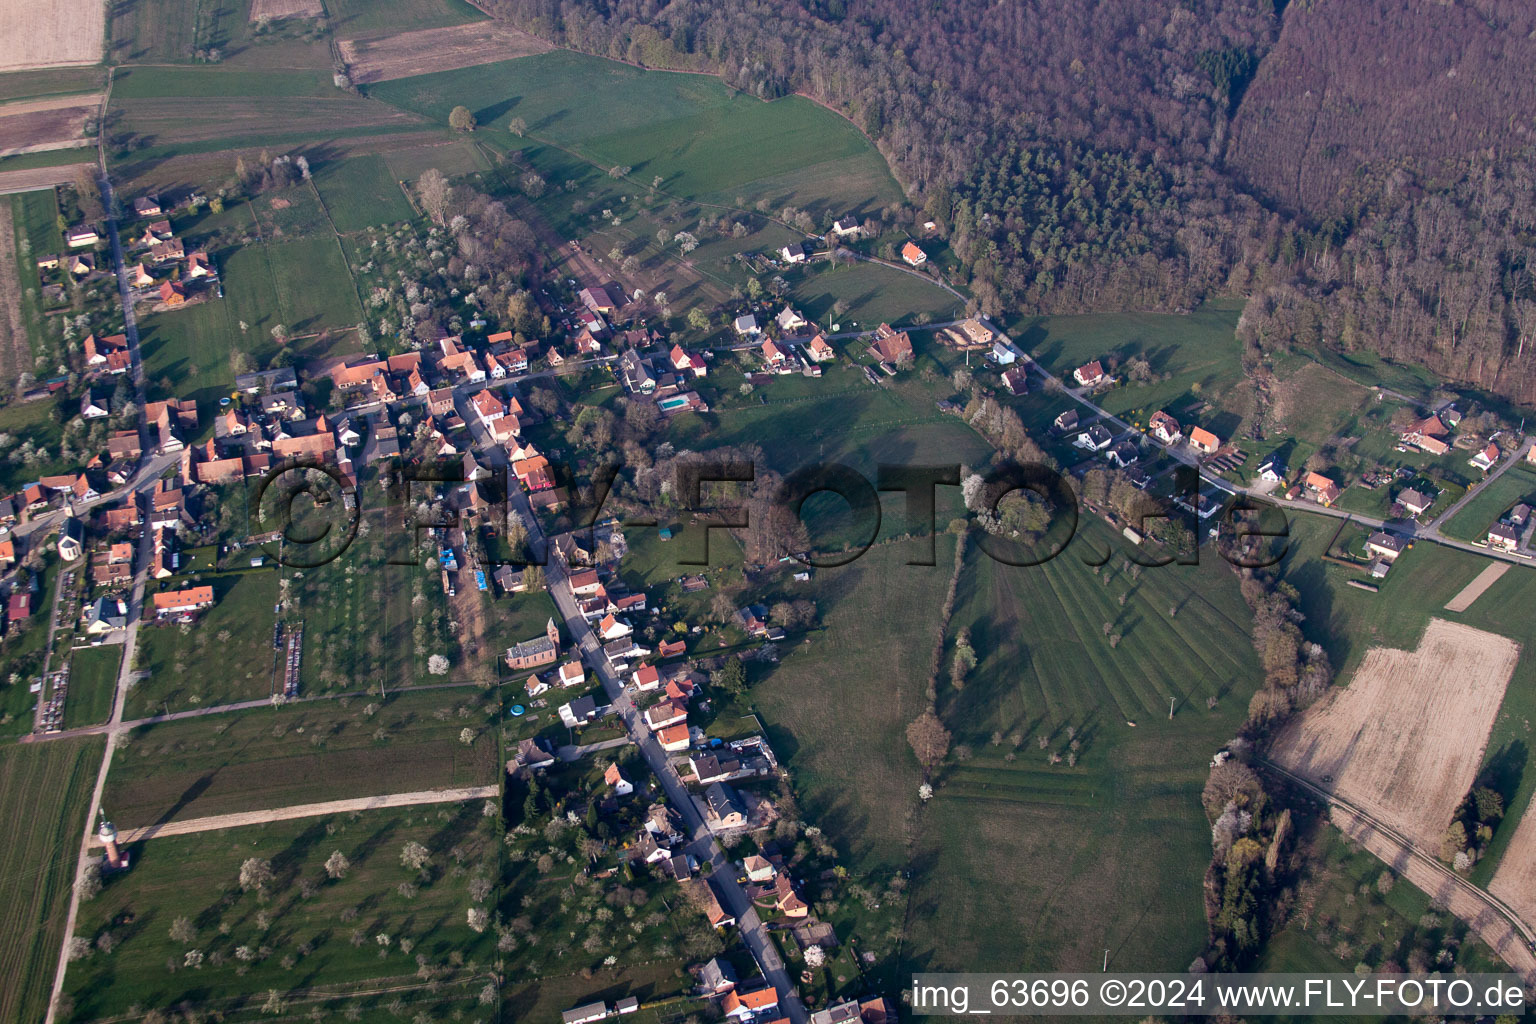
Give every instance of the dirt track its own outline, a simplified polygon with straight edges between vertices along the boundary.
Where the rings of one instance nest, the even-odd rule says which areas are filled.
[[[1382,833],[1344,808],[1334,806],[1329,813],[1334,824],[1422,891],[1445,906],[1449,912],[1467,923],[1479,937],[1530,983],[1536,980],[1536,957],[1522,937],[1508,921],[1475,894],[1461,887],[1451,871],[1422,857],[1416,857],[1397,840]],[[1524,916],[1524,910],[1495,888],[1493,892]],[[1528,897],[1532,890],[1528,885],[1525,891]]]
[[[1320,784],[1409,838],[1417,848],[1433,855],[1456,808],[1475,780],[1486,742],[1520,651],[1518,645],[1504,637],[1443,620],[1432,618],[1416,650],[1370,649],[1350,683],[1292,720],[1276,741],[1271,756],[1277,763]]]
[[[340,49],[355,84],[366,84],[501,61],[546,52],[554,48],[538,38],[505,25],[483,21],[449,27],[418,30],[375,39],[357,39],[340,42]]]
[[[297,805],[287,807],[191,819],[125,830],[119,833],[120,842],[131,843],[151,838],[188,834],[303,818],[358,811],[439,803],[459,802],[498,797],[500,790],[496,785],[456,789],[434,790]]]

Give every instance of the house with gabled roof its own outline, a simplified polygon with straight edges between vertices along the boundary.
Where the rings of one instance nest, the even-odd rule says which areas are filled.
[[[877,327],[874,338],[869,348],[880,361],[894,364],[911,363],[915,354],[910,337],[906,331],[897,331],[887,323],[882,323]]]
[[[1396,502],[1399,505],[1413,516],[1421,515],[1432,506],[1435,498],[1414,488],[1406,488],[1397,495]]]
[[[1502,455],[1497,443],[1490,442],[1487,446],[1474,455],[1469,461],[1470,465],[1486,472],[1496,465]]]
[[[1073,372],[1073,376],[1080,387],[1095,387],[1107,379],[1100,360],[1095,360],[1079,367]]]
[[[1331,479],[1317,472],[1309,471],[1303,479],[1303,485],[1309,497],[1318,503],[1330,507],[1342,495],[1338,484]]]
[[[908,241],[904,245],[901,251],[901,259],[911,267],[919,267],[925,264],[928,258],[923,249],[914,242]]]
[[[1221,446],[1221,441],[1215,434],[1201,427],[1193,426],[1189,429],[1188,439],[1191,447],[1204,454],[1213,454],[1218,451]]]
[[[1151,415],[1148,422],[1149,432],[1153,438],[1166,445],[1177,444],[1182,438],[1182,431],[1178,422],[1164,410],[1158,410]]]

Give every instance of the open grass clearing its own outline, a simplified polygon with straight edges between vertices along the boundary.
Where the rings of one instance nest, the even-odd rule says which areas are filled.
[[[496,738],[489,729],[498,709],[493,695],[475,688],[400,691],[383,698],[325,700],[141,726],[129,734],[128,748],[118,750],[104,799],[122,828],[337,799],[493,784],[500,768]],[[459,733],[468,727],[476,736],[472,745],[462,744]]]
[[[6,965],[6,982],[0,986],[0,1019],[33,1022],[44,1018],[63,935],[80,836],[86,822],[92,786],[104,748],[104,739],[94,737],[30,745],[8,744],[0,748],[0,813],[17,825],[0,852],[0,962]]]
[[[111,932],[115,945],[71,966],[65,985],[75,1007],[68,1020],[86,1021],[121,1014],[130,1007],[171,1006],[186,1001],[205,1012],[218,1011],[235,1021],[254,1017],[270,988],[284,992],[295,1009],[302,1010],[311,992],[329,993],[325,1006],[338,1010],[349,1002],[369,1008],[365,1020],[385,1019],[390,993],[370,1002],[349,999],[349,990],[418,986],[416,955],[444,970],[441,997],[463,999],[465,986],[492,956],[495,934],[473,932],[466,923],[471,878],[497,879],[497,819],[484,817],[478,803],[361,812],[159,839],[136,846],[133,870],[109,882],[100,896],[83,906],[78,930],[92,940]],[[240,867],[249,857],[269,861],[275,877],[264,898],[239,888]],[[402,866],[400,852],[406,842],[421,842],[432,855],[423,873]],[[323,864],[338,849],[350,864],[344,878],[330,879]],[[197,970],[166,970],[167,958],[184,965],[189,948],[204,954]],[[193,930],[190,942],[170,938],[171,924],[184,916]]]
[[[511,116],[523,118],[531,136],[573,150],[602,167],[629,166],[635,182],[661,177],[663,192],[686,199],[730,204],[768,199],[776,209],[793,196],[797,205],[819,218],[824,213],[870,212],[901,197],[892,178],[875,172],[884,165],[877,151],[846,121],[796,96],[767,103],[731,90],[711,76],[649,71],[565,50],[373,86],[369,93],[445,123],[451,107],[466,104],[502,144],[516,144],[505,128]],[[838,170],[821,176],[809,169],[823,164]]]
[[[257,24],[253,0],[121,0],[111,5],[111,58],[118,64],[147,64],[186,63],[205,60],[216,50],[220,67],[262,67],[268,69],[302,67],[328,69],[330,61],[325,39],[315,21],[297,18]]]
[[[122,652],[120,645],[103,645],[75,650],[71,655],[69,665],[69,689],[65,705],[64,728],[69,729],[106,722],[111,715]]]
[[[947,646],[939,704],[955,743],[950,765],[937,774],[937,797],[919,810],[911,920],[906,967],[931,970],[985,969],[1094,970],[1108,947],[1112,964],[1179,971],[1200,952],[1206,936],[1198,889],[1209,851],[1209,830],[1198,801],[1211,753],[1229,738],[1242,718],[1259,669],[1247,637],[1248,617],[1229,567],[1211,556],[1198,565],[1146,568],[1133,578],[1119,553],[1096,572],[1081,557],[1090,550],[1124,550],[1103,523],[1084,519],[1080,536],[1057,558],[1034,568],[1005,566],[972,549],[961,577],[950,637],[965,629],[980,660],[960,691],[949,686]]]
[[[0,73],[0,102],[100,91],[104,81],[104,71],[99,67],[70,67],[18,72]]]
[[[315,172],[313,180],[338,231],[353,232],[372,226],[393,224],[414,219],[415,213],[383,156],[370,155],[341,160],[326,164]]]

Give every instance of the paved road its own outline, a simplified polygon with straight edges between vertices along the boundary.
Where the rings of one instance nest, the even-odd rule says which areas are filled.
[[[1233,484],[1204,470],[1198,457],[1184,444],[1163,448],[1169,455],[1198,470],[1203,480],[1230,494],[1240,494],[1295,511],[1351,520],[1404,538],[1429,541],[1489,558],[1527,566],[1536,566],[1536,562],[1527,554],[1498,550],[1445,536],[1436,525],[1520,461],[1536,439],[1527,439],[1515,455],[1503,461],[1498,468],[1431,524],[1422,525],[1406,520],[1386,520],[1343,509],[1325,506],[1310,502],[1288,500],[1268,493],[1263,488],[1251,488]],[[1146,435],[1093,401],[1085,389],[1070,386],[1027,355],[1028,364],[1049,383],[1053,383],[1066,395],[1116,428],[1117,433],[1131,432]]]
[[[500,797],[499,785],[431,790],[320,802],[176,821],[119,831],[119,841],[125,845],[153,838],[165,837],[348,812],[442,803],[454,803]],[[93,836],[92,844],[99,845]]]
[[[93,858],[91,843],[108,773],[119,738],[124,732],[122,719],[127,691],[133,683],[135,654],[142,617],[144,593],[153,552],[153,532],[145,528],[141,532],[136,571],[128,603],[125,639],[104,754],[100,765],[83,831],[77,864],[76,883],[71,890],[60,954],[45,1024],[55,1024],[59,999],[62,994],[68,961],[65,951],[75,929],[79,910],[78,884]],[[132,361],[132,376],[140,411],[145,406],[144,374],[139,351],[137,327],[130,299],[117,222],[111,215],[114,203],[110,180],[103,174],[100,179],[103,202],[109,214],[107,223],[120,290],[125,306],[125,320]],[[132,486],[120,490],[131,497],[140,489],[150,487],[159,474],[146,476],[144,471],[155,463],[153,459],[146,466],[142,464]],[[140,445],[148,452],[148,424],[140,416]]]
[[[706,827],[701,809],[669,763],[669,757],[643,722],[639,711],[603,652],[601,645],[577,605],[558,557],[550,557],[544,569],[546,584],[563,619],[567,635],[573,640],[589,670],[598,676],[615,714],[624,723],[630,742],[638,746],[672,806],[679,813],[690,841],[687,848],[701,863],[710,862],[714,868],[711,881],[724,909],[736,917],[742,940],[753,955],[766,980],[777,990],[780,1008],[794,1024],[806,1024],[809,1017],[794,988],[793,982],[755,908],[737,883],[716,840]],[[536,551],[544,541],[538,519],[532,512],[525,493],[514,483],[508,483],[509,498],[527,526]]]
[[[1432,856],[1419,850],[1404,836],[1355,805],[1310,780],[1266,759],[1261,763],[1329,805],[1334,824],[1424,892],[1439,899],[1529,983],[1536,983],[1536,956],[1533,952],[1536,933],[1503,901],[1459,875]]]
[[[1525,460],[1527,453],[1535,439],[1527,439],[1513,455],[1504,459],[1480,482],[1472,487],[1459,499],[1428,524],[1429,530],[1438,536],[1440,524],[1448,521],[1464,506],[1485,488],[1489,486],[1511,468]]]

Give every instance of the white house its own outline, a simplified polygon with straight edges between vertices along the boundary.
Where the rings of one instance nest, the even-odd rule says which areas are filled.
[[[760,331],[754,315],[746,314],[735,319],[733,326],[736,333],[742,337],[755,337]]]
[[[807,257],[806,252],[803,246],[799,244],[790,244],[785,246],[780,250],[780,254],[785,263],[798,264],[806,262]]]

